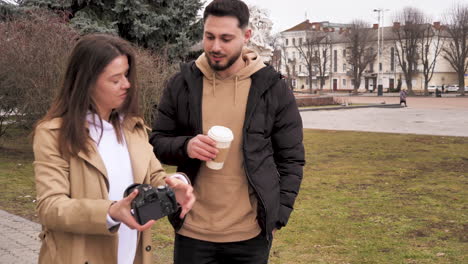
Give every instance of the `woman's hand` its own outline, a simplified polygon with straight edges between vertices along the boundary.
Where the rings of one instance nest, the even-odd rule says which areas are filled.
[[[126,197],[112,204],[109,208],[108,213],[111,218],[117,221],[121,222],[125,224],[132,229],[136,229],[141,232],[150,228],[156,222],[153,220],[149,220],[146,224],[142,225],[139,224],[131,213],[131,204],[132,200],[136,197],[138,193],[137,188],[133,192]]]
[[[166,184],[174,190],[176,197],[177,202],[181,205],[182,209],[180,216],[181,219],[185,217],[185,216],[191,209],[196,199],[193,193],[193,187],[190,185],[185,183],[178,179],[169,177],[165,179]]]

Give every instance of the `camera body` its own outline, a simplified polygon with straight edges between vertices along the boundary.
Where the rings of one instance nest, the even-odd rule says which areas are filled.
[[[167,186],[162,186],[154,187],[148,184],[132,184],[124,191],[124,197],[128,196],[134,189],[138,189],[138,194],[132,202],[131,205],[134,216],[138,223],[142,225],[146,223],[150,220],[156,220],[168,215],[176,212],[179,208],[176,199],[175,194],[171,188]]]

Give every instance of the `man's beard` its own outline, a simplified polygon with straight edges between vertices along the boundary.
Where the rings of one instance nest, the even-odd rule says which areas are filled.
[[[233,65],[241,55],[242,53],[242,49],[240,49],[238,53],[234,54],[231,58],[230,57],[225,65],[222,65],[215,63],[211,60],[210,56],[207,56],[210,67],[215,71],[223,71],[227,69]],[[221,53],[213,52],[209,52],[210,55],[221,55]]]

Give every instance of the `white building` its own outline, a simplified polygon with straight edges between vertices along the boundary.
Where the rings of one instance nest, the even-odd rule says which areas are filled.
[[[312,70],[312,88],[309,84],[309,73],[305,59],[301,54],[300,46],[304,46],[306,37],[311,34],[319,32],[326,35],[321,46],[316,46],[321,55],[326,50],[326,68],[322,78],[325,79],[324,90],[343,91],[352,91],[354,87],[354,81],[348,60],[350,44],[344,34],[351,25],[326,22],[316,22],[312,23],[307,20],[291,28],[281,32],[281,44],[276,47],[281,53],[282,60],[279,71],[292,80],[293,89],[315,90],[320,88],[320,75],[316,64]],[[379,66],[376,59],[369,64],[362,77],[359,91],[374,90],[377,85],[377,77],[384,90],[400,87],[406,88],[405,77],[400,67],[395,48],[395,42],[394,27],[399,26],[398,22],[393,26],[382,28],[384,38]],[[434,73],[429,85],[447,86],[458,83],[456,73],[447,61],[440,54],[436,62]],[[416,72],[412,79],[413,91],[424,91],[424,85],[423,66],[419,58]],[[371,30],[374,44],[371,48],[378,52],[377,36],[378,27],[376,23]],[[435,22],[433,27],[440,27],[440,23]],[[433,45],[429,49],[434,50]]]

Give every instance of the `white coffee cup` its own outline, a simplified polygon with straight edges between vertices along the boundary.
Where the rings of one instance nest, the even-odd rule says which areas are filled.
[[[209,129],[207,135],[216,142],[216,147],[219,151],[215,159],[210,161],[206,162],[207,167],[214,170],[220,170],[223,166],[226,158],[229,151],[230,145],[234,138],[232,131],[228,128],[223,126],[214,126]]]

